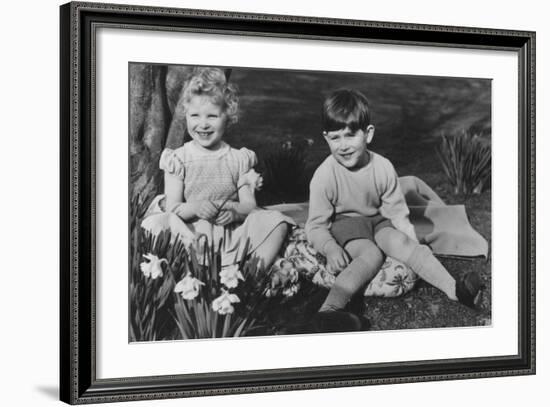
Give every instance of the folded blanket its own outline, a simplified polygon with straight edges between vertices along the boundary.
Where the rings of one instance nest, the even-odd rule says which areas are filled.
[[[473,229],[469,222],[464,205],[447,205],[425,182],[414,176],[399,177],[400,184],[410,210],[410,220],[414,227],[419,242],[429,245],[435,254],[445,256],[468,257],[488,257],[488,243],[486,239]],[[297,224],[303,227],[307,219],[309,203],[299,203],[273,205],[266,208],[279,211],[295,220]]]

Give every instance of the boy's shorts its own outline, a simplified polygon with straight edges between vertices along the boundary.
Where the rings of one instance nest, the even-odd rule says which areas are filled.
[[[394,227],[390,220],[379,214],[374,216],[351,216],[337,215],[331,227],[330,232],[340,246],[344,247],[349,241],[357,239],[367,239],[374,242],[375,233],[382,229],[387,227],[394,228]]]

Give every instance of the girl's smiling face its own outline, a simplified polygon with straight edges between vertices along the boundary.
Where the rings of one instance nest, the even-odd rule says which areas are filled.
[[[211,98],[207,96],[193,96],[189,102],[186,109],[186,116],[187,128],[190,135],[201,147],[211,150],[216,150],[221,146],[221,142],[227,123],[227,116],[222,106],[213,102]]]
[[[333,156],[341,165],[351,170],[360,168],[368,163],[367,145],[371,142],[374,134],[374,127],[370,125],[364,130],[361,129],[353,130],[348,126],[343,129],[326,132],[324,135]]]

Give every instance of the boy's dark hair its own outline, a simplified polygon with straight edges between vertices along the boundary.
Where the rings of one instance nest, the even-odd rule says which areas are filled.
[[[326,98],[322,110],[322,130],[326,132],[344,129],[347,125],[353,131],[360,129],[366,129],[370,124],[370,111],[367,98],[359,91],[348,89],[341,89],[335,91]]]

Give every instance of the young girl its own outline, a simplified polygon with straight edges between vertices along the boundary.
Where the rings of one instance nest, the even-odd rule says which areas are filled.
[[[237,121],[238,103],[235,87],[228,83],[222,70],[214,68],[198,68],[187,83],[182,96],[188,132],[192,140],[175,150],[165,149],[160,158],[160,167],[164,172],[165,194],[155,198],[147,213],[158,218],[150,217],[144,221],[144,228],[153,229],[161,223],[185,237],[191,232],[196,241],[202,242],[198,237],[202,235],[207,238],[209,244],[222,249],[222,265],[229,265],[240,259],[244,253],[259,256],[262,269],[267,269],[273,262],[288,232],[288,224],[294,224],[293,220],[278,212],[258,209],[255,198],[255,190],[261,186],[261,178],[253,169],[257,162],[256,153],[246,148],[234,149],[222,140],[227,127]],[[182,220],[185,226],[178,225],[178,220]]]

